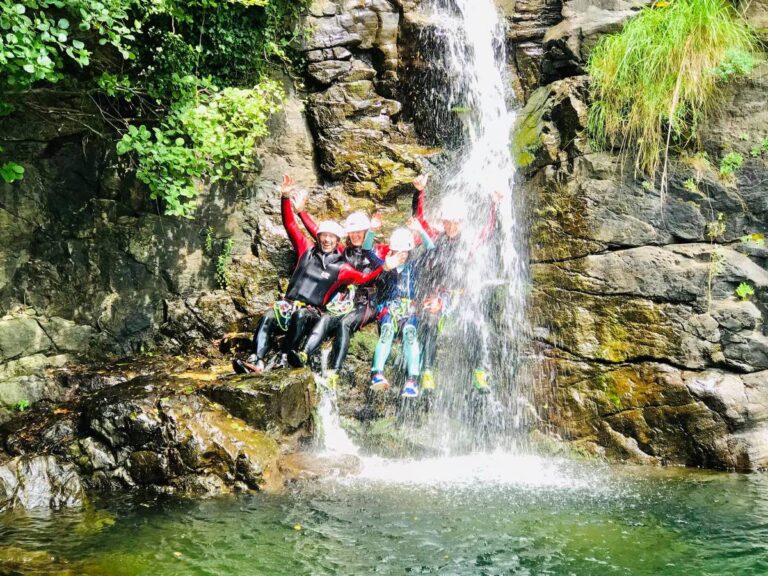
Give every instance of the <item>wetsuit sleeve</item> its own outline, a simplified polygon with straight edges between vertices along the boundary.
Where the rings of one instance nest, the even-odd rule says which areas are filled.
[[[380,259],[385,259],[391,252],[390,248],[388,244],[379,244],[375,246],[375,252]]]
[[[327,303],[332,295],[336,293],[341,286],[351,284],[365,285],[377,278],[383,271],[383,266],[380,266],[368,274],[365,274],[357,270],[350,265],[345,263],[341,268],[336,282],[331,287],[324,298],[323,305]]]
[[[497,202],[492,201],[489,213],[489,217],[486,224],[480,232],[475,244],[475,248],[479,247],[483,243],[491,236],[497,225]]]
[[[304,226],[313,238],[317,238],[317,234],[318,226],[314,220],[307,212],[302,210],[298,215]]]
[[[437,233],[430,225],[424,215],[424,191],[417,190],[414,186],[414,190],[412,202],[412,216],[417,219],[423,228],[432,239],[437,238]]]
[[[363,250],[372,250],[374,245],[375,233],[369,229],[366,233],[362,247]]]
[[[433,240],[425,230],[419,231],[419,236],[421,239],[423,245],[426,250],[432,250],[435,248],[435,244]]]
[[[290,198],[282,198],[281,203],[281,211],[282,221],[291,242],[299,258],[308,250],[312,248],[313,244],[301,233],[296,222],[292,207]]]
[[[385,262],[384,258],[381,258],[374,250],[368,249],[365,252],[374,267],[378,267],[383,266]]]

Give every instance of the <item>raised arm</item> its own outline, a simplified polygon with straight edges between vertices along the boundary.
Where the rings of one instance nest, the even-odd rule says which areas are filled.
[[[293,190],[293,179],[287,175],[284,176],[281,188],[281,212],[282,222],[299,259],[308,250],[312,248],[313,243],[306,238],[298,228],[291,203],[291,193]]]
[[[476,241],[476,247],[488,240],[489,238],[496,228],[498,215],[498,205],[504,198],[503,193],[497,192],[492,193],[492,199],[489,214],[488,221],[480,232]]]
[[[312,217],[311,217],[306,211],[302,210],[297,213],[304,226],[313,238],[317,237],[318,226]]]
[[[424,230],[432,239],[436,238],[438,234],[430,225],[424,215],[424,194],[429,175],[424,175],[417,178],[413,181],[414,191],[412,201],[412,216],[418,220]]]
[[[341,268],[337,280],[331,288],[326,294],[323,303],[324,306],[338,290],[342,286],[351,284],[364,285],[369,283],[378,277],[384,270],[386,266],[380,266],[368,274],[365,274],[357,270],[348,264],[344,264]]]

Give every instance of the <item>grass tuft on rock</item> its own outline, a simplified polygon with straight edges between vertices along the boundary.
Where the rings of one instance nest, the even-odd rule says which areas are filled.
[[[624,152],[634,154],[637,170],[653,176],[657,173],[661,162],[666,160],[671,145],[685,144],[695,137],[697,125],[722,102],[724,83],[732,77],[749,73],[754,65],[757,42],[753,33],[729,2],[722,0],[675,0],[671,3],[657,2],[653,7],[645,8],[625,26],[621,33],[603,37],[591,54],[587,70],[592,78],[591,93],[592,100],[588,128],[590,136],[597,147],[620,146]]]

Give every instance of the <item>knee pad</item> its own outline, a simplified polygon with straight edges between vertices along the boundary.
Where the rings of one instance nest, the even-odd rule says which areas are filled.
[[[394,337],[395,332],[393,323],[389,322],[382,325],[381,328],[379,340],[383,341],[392,341]]]
[[[415,327],[411,325],[407,325],[403,330],[403,340],[405,344],[409,345],[413,344],[416,340],[417,331]]]

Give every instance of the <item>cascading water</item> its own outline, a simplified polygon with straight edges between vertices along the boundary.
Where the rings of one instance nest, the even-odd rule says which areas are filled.
[[[428,87],[426,99],[420,103],[422,122],[430,126],[433,134],[448,135],[447,153],[453,160],[435,176],[426,193],[426,214],[429,221],[439,226],[441,206],[454,203],[466,215],[455,260],[449,267],[449,278],[431,279],[451,289],[454,306],[438,339],[439,352],[435,366],[437,388],[424,400],[404,400],[400,421],[401,429],[417,444],[446,455],[506,451],[516,448],[528,406],[524,393],[523,353],[527,341],[526,304],[527,268],[522,200],[514,195],[515,169],[510,148],[510,136],[515,117],[508,97],[504,32],[494,0],[427,0],[422,6],[424,20],[430,23],[423,34],[434,36],[424,41],[442,47],[429,55],[431,64],[438,67],[441,80]],[[324,396],[321,406],[324,447],[331,452],[351,452],[348,439],[340,428],[331,395]],[[484,396],[472,391],[472,373],[480,367],[488,374],[492,392]],[[493,233],[487,233],[495,196],[502,199],[496,204]],[[456,135],[456,114],[462,116],[462,136]],[[369,461],[368,469],[379,469],[382,461]],[[422,270],[420,281],[429,282]]]
[[[440,222],[440,206],[457,203],[466,215],[457,260],[450,268],[451,279],[443,280],[453,292],[456,304],[440,337],[440,352],[436,366],[438,386],[429,404],[429,419],[419,434],[428,434],[432,444],[446,453],[462,453],[479,449],[512,448],[520,435],[513,432],[522,426],[529,405],[523,393],[522,356],[527,337],[526,308],[527,265],[522,200],[514,195],[515,169],[510,148],[510,136],[515,117],[509,98],[504,32],[494,0],[433,0],[424,7],[427,19],[433,24],[426,33],[440,36],[432,41],[443,48],[444,55],[435,54],[443,81],[429,90],[432,101],[420,105],[435,112],[428,122],[437,133],[449,130],[439,125],[446,120],[445,107],[462,116],[464,134],[454,152],[456,160],[443,170],[427,193],[428,215],[431,222]],[[472,372],[482,368],[488,375],[492,393],[482,397],[472,392]],[[496,209],[496,226],[489,235],[488,227],[494,196],[502,198]]]

